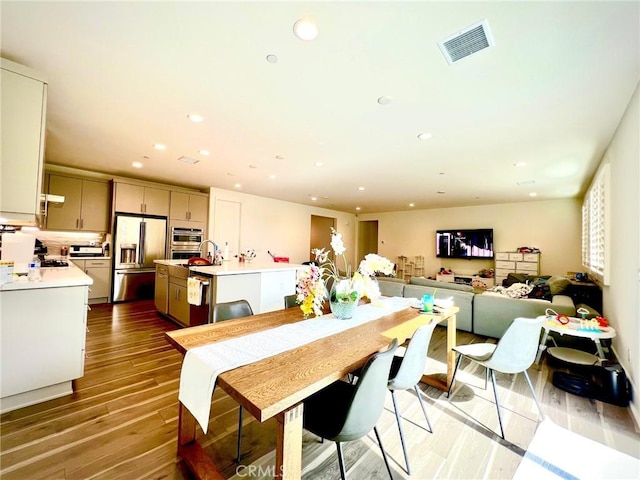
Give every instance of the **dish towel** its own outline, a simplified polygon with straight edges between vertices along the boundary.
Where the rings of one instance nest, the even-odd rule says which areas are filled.
[[[359,305],[353,318],[349,320],[338,320],[330,314],[223,341],[187,350],[182,366],[179,391],[179,401],[193,414],[206,434],[210,415],[211,399],[218,375],[226,371],[264,359],[374,320],[388,314],[402,310],[408,306],[408,299],[394,297],[376,301],[376,304]]]
[[[202,302],[202,283],[198,278],[194,277],[188,277],[187,282],[187,299],[188,303],[196,306],[200,306]]]

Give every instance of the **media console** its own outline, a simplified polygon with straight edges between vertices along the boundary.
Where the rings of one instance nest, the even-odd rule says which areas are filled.
[[[436,279],[438,281],[463,284],[477,286],[481,288],[492,288],[495,285],[494,278],[485,278],[478,275],[453,274],[447,275],[437,274]],[[480,282],[485,286],[483,287],[477,282]]]

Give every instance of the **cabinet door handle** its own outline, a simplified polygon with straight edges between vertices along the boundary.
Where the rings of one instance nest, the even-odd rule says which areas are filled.
[[[79,219],[76,219],[76,227],[78,230],[79,226]]]
[[[142,204],[140,204],[140,209],[141,213],[144,213],[145,211],[145,206],[142,202]]]
[[[83,219],[80,219],[80,227],[82,230],[83,226]]]

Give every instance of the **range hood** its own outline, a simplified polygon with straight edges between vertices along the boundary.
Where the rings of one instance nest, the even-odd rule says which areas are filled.
[[[41,194],[41,201],[52,204],[64,204],[65,201],[65,197],[61,195],[47,194]]]
[[[11,212],[0,212],[0,225],[18,226],[29,226],[42,227],[50,205],[59,207],[63,205],[65,201],[65,197],[61,195],[47,194],[40,194],[40,214],[37,215]]]

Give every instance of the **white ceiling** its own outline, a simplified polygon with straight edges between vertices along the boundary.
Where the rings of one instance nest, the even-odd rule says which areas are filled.
[[[223,2],[13,2],[1,1],[1,55],[43,73],[49,81],[46,153],[47,163],[200,188],[233,189],[237,182],[242,192],[350,212],[377,212],[427,208],[528,201],[533,191],[539,200],[580,196],[608,144],[640,78],[640,2]],[[448,66],[436,43],[486,17],[496,45]],[[293,36],[292,24],[301,17],[312,17],[318,25],[319,37],[309,43]],[[206,120],[197,125],[186,118],[189,113],[200,113]],[[201,160],[194,166],[176,161],[181,155]],[[376,99],[390,95],[392,102],[381,106]],[[154,142],[169,146],[163,153],[153,149]],[[430,140],[418,140],[421,131],[433,134]],[[140,170],[130,167],[135,160],[145,163]],[[266,61],[269,54],[278,56],[277,64]],[[198,149],[210,150],[209,157],[200,156]]]

